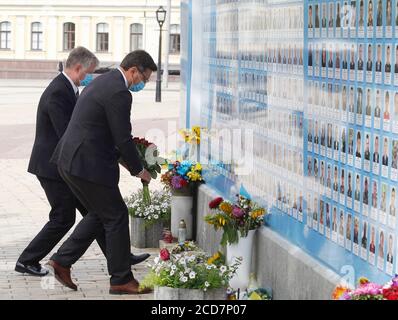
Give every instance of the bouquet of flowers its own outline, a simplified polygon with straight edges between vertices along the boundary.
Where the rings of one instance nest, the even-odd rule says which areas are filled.
[[[139,190],[131,195],[130,197],[125,199],[126,204],[128,208],[129,214],[134,217],[141,218],[145,219],[145,226],[149,226],[155,223],[160,220],[169,221],[171,213],[171,195],[169,191],[156,191],[150,192],[151,203],[148,205],[146,201],[145,202],[144,190]]]
[[[165,164],[165,159],[159,157],[159,152],[157,146],[153,143],[150,142],[143,138],[134,137],[133,140],[135,144],[139,154],[139,156],[144,168],[150,173],[152,179],[156,179],[157,175],[161,173],[161,165]],[[143,189],[143,200],[148,206],[151,202],[151,199],[149,189],[149,185],[146,181],[142,181]]]
[[[141,286],[147,287],[160,286],[164,286],[174,288],[199,289],[206,291],[212,289],[227,288],[229,281],[235,273],[240,263],[240,259],[236,259],[234,264],[230,266],[225,265],[225,258],[219,253],[211,257],[205,253],[189,252],[184,252],[177,254],[172,254],[166,249],[162,249],[158,257],[154,258],[154,263],[148,265],[151,270],[141,283]]]
[[[392,280],[383,286],[371,282],[365,278],[361,278],[359,281],[359,286],[353,290],[349,288],[342,286],[337,286],[332,295],[333,300],[398,300],[398,274]]]
[[[200,248],[196,246],[194,242],[192,241],[187,241],[176,244],[172,249],[170,253],[177,254],[184,252],[187,252],[200,251]]]
[[[214,226],[215,230],[222,229],[223,233],[221,241],[222,245],[238,243],[239,239],[239,232],[241,237],[246,237],[249,231],[250,230],[254,230],[263,225],[263,217],[266,212],[265,209],[259,206],[243,196],[237,194],[237,199],[236,203],[231,203],[225,200],[221,197],[216,198],[209,203],[209,208],[214,212],[205,216],[205,221],[209,224]]]
[[[162,183],[174,193],[187,193],[192,186],[196,183],[203,181],[202,174],[202,168],[201,164],[191,161],[185,160],[181,162],[177,161],[173,163],[169,164],[169,170],[161,176]]]

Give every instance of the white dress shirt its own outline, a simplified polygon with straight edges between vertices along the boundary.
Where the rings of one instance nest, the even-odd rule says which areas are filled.
[[[128,87],[128,82],[123,71],[122,71],[121,67],[116,68],[120,71],[125,81],[126,86],[128,89],[129,85]]]
[[[68,80],[71,84],[75,94],[76,96],[79,90],[77,86],[75,84],[65,72],[64,71],[62,72],[63,74]]]

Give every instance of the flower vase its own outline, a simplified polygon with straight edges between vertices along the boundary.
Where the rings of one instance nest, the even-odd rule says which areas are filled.
[[[189,146],[189,154],[188,159],[192,161],[199,162],[200,149],[200,145],[196,143],[191,143]]]
[[[179,224],[182,219],[185,221],[187,231],[186,236],[188,240],[192,239],[193,219],[192,215],[193,199],[192,193],[188,187],[184,189],[177,191],[172,190],[171,203],[171,230],[173,237],[178,238],[178,232]]]
[[[227,244],[226,251],[226,257],[228,265],[232,265],[235,259],[241,257],[242,261],[237,270],[236,273],[230,281],[230,285],[233,289],[237,290],[238,288],[242,292],[247,288],[250,280],[251,265],[253,244],[255,232],[257,230],[249,230],[247,237],[239,237],[238,243],[231,244]]]

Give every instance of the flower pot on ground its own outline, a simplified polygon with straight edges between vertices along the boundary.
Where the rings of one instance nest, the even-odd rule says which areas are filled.
[[[251,267],[252,252],[254,235],[256,230],[263,225],[263,217],[265,213],[265,209],[260,207],[249,199],[239,195],[235,203],[231,203],[220,197],[214,199],[209,203],[209,207],[213,212],[205,216],[205,221],[211,225],[217,230],[222,229],[223,233],[221,241],[221,245],[227,246],[227,260],[228,264],[238,257],[242,257],[242,264],[236,274],[230,282],[231,288],[236,289],[244,290],[248,287]]]
[[[165,226],[165,222],[161,220],[147,226],[144,218],[138,218],[131,216],[130,219],[131,223],[130,227],[130,231],[131,245],[137,248],[159,248],[159,242],[162,238],[162,231]]]
[[[223,289],[213,289],[206,291],[199,289],[193,289],[173,288],[162,286],[155,286],[154,291],[154,299],[157,300],[226,300],[226,289],[222,288]]]
[[[164,228],[170,226],[170,214],[171,210],[170,205],[171,199],[171,195],[169,191],[147,191],[150,198],[150,204],[148,204],[147,197],[148,197],[143,190],[140,190],[125,200],[128,208],[131,220],[131,232],[130,236],[132,246],[139,248],[155,248],[159,247],[159,240],[161,240],[163,235],[162,233]]]
[[[187,239],[192,239],[193,231],[193,218],[192,214],[193,202],[193,189],[196,184],[202,181],[201,171],[202,169],[200,163],[185,160],[181,162],[177,161],[170,164],[167,172],[163,174],[161,179],[163,184],[172,192],[171,205],[171,231],[174,237],[178,236],[179,221],[184,220],[185,221],[187,230]]]
[[[183,251],[177,254],[172,254],[166,249],[162,249],[158,257],[155,258],[153,265],[149,265],[150,271],[140,284],[144,287],[155,287],[155,299],[175,300],[176,299],[225,299],[229,281],[238,268],[240,262],[239,258],[229,266],[225,265],[225,259],[220,253],[210,256],[203,252],[189,251]]]

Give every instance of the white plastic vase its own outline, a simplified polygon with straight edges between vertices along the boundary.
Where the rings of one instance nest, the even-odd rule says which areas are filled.
[[[178,238],[178,232],[179,224],[182,219],[185,221],[187,230],[186,236],[187,240],[192,239],[193,219],[192,215],[193,197],[191,196],[182,196],[172,195],[171,200],[171,230],[173,237]]]
[[[230,285],[234,290],[240,289],[241,292],[247,288],[250,280],[251,264],[253,244],[255,232],[257,230],[250,230],[246,238],[239,237],[239,242],[231,245],[227,243],[227,251],[226,256],[228,265],[233,265],[235,258],[242,257],[241,263],[238,267],[237,271],[233,278],[230,281]]]

